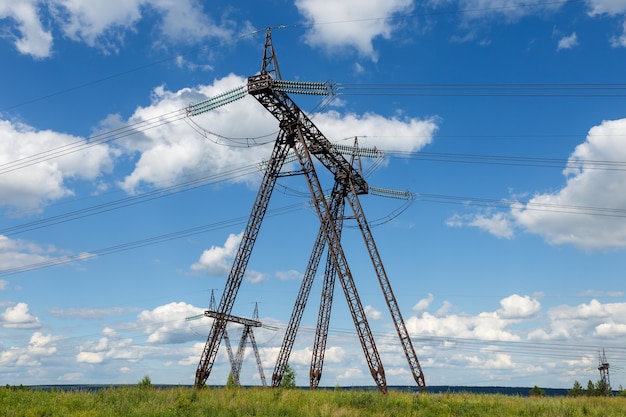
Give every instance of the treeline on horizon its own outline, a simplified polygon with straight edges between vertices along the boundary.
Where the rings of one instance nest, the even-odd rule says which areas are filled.
[[[451,386],[445,385],[427,387],[427,392],[432,394],[453,393],[488,394],[496,394],[512,396],[530,396],[534,395],[555,397],[562,396],[603,396],[608,394],[604,391],[598,389],[590,380],[586,390],[576,380],[574,385],[571,389],[560,388],[518,387],[492,386]],[[136,384],[72,384],[19,386],[6,384],[5,388],[15,390],[69,391],[80,392],[92,392],[102,390],[136,386]],[[319,390],[364,391],[379,391],[376,386],[348,386],[344,387],[336,386],[334,387],[318,387]],[[388,386],[390,392],[420,392],[416,386]],[[193,388],[193,385],[170,384],[151,384],[154,389]],[[626,397],[626,390],[621,387],[617,390],[611,390],[612,395]],[[242,386],[242,388],[261,388],[258,386]],[[223,388],[226,386],[211,385],[212,388]],[[295,387],[301,390],[308,390],[310,387]]]

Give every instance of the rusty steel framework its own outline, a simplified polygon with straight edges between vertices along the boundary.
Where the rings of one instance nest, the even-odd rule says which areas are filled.
[[[225,328],[223,337],[228,350],[229,358],[231,362],[231,371],[235,382],[240,383],[240,374],[245,352],[246,345],[248,340],[250,341],[256,360],[261,380],[263,386],[267,385],[255,337],[254,338],[253,327],[262,327],[262,323],[258,320],[258,304],[255,307],[252,319],[229,315],[223,315],[211,309],[205,311],[203,316],[214,318],[221,317],[227,321],[243,325],[244,329],[241,336],[237,351],[235,356],[233,356],[228,333]]]
[[[288,95],[280,82],[281,77],[269,27],[266,32],[261,72],[248,78],[247,92],[263,105],[278,121],[280,129],[240,244],[234,259],[219,306],[212,316],[214,320],[195,374],[195,387],[203,387],[211,372],[228,321],[232,319],[231,312],[242,281],[273,190],[289,151],[293,152],[306,179],[320,223],[320,227],[294,307],[272,377],[272,386],[278,386],[283,375],[323,252],[328,251],[310,373],[310,386],[316,389],[321,377],[335,282],[338,278],[347,301],[370,372],[376,384],[383,393],[387,391],[385,372],[372,333],[341,243],[341,234],[346,203],[350,206],[363,238],[415,381],[422,392],[426,389],[423,373],[359,200],[359,195],[368,194],[368,185],[360,171],[338,151]],[[313,163],[313,156],[333,174],[335,183],[330,198],[325,196]]]

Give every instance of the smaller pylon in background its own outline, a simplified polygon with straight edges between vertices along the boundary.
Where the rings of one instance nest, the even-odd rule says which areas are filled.
[[[601,393],[608,396],[610,395],[612,391],[610,382],[609,371],[610,366],[606,358],[605,350],[603,349],[599,354],[599,364],[598,369],[600,373],[601,378],[600,380],[601,386],[598,388]]]

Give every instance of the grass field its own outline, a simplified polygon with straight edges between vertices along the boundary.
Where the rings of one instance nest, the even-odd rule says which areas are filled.
[[[464,416],[487,417],[527,416],[572,417],[583,416],[596,417],[626,417],[626,397],[526,397],[482,394],[420,394],[393,392],[383,395],[377,391],[342,391],[254,388],[244,389],[209,388],[199,391],[187,387],[164,389],[128,387],[98,390],[94,392],[74,392],[0,388],[0,416],[7,417],[22,416],[26,417],[165,416],[273,416],[323,417],[328,416],[410,416],[431,417]]]

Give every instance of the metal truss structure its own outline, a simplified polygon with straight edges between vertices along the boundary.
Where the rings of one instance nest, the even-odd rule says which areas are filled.
[[[272,326],[265,326],[259,321],[258,310],[258,304],[255,303],[255,306],[252,319],[229,315],[224,317],[227,322],[231,322],[243,325],[244,329],[241,336],[236,354],[234,355],[232,349],[229,334],[226,328],[224,330],[223,339],[227,349],[227,353],[231,364],[231,373],[235,382],[240,385],[240,374],[245,352],[247,341],[249,340],[255,356],[262,386],[267,386],[265,375],[263,369],[257,344],[253,331],[253,327],[265,327],[274,330],[278,329]],[[209,309],[205,310],[203,314],[186,318],[187,321],[195,320],[204,317],[209,317],[214,319],[219,316],[216,310],[216,304],[213,290],[212,289]]]
[[[230,315],[241,284],[274,187],[289,153],[293,153],[300,167],[300,173],[305,177],[320,223],[320,227],[272,376],[272,386],[279,385],[283,375],[322,255],[327,251],[324,280],[310,372],[310,385],[312,389],[317,387],[321,378],[335,281],[339,279],[372,377],[381,392],[387,392],[385,371],[341,243],[345,205],[350,206],[363,238],[413,376],[420,390],[426,389],[423,373],[378,251],[358,197],[369,192],[369,187],[361,171],[353,166],[354,156],[350,162],[330,142],[288,95],[287,93],[332,94],[332,89],[323,83],[289,82],[282,80],[269,28],[266,32],[261,72],[248,78],[247,91],[277,119],[280,129],[270,158],[264,170],[264,175],[232,266],[217,310],[211,313],[214,320],[196,371],[195,384],[197,388],[204,386],[213,367],[221,341],[226,333],[226,324],[234,318]],[[223,95],[189,107],[188,114],[192,116],[241,98],[241,92],[236,89]],[[330,198],[325,195],[316,171],[313,157],[334,176],[334,185]]]

